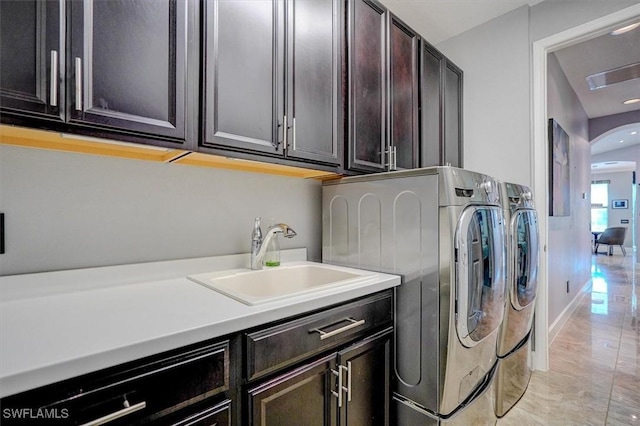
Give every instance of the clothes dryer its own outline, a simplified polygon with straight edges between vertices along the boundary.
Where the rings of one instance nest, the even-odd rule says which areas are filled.
[[[498,181],[488,176],[452,167],[435,167],[344,178],[323,183],[323,262],[397,274],[402,277],[402,283],[395,291],[395,358],[391,424],[402,425],[453,423],[464,424],[490,424],[496,420],[491,388],[496,366],[496,344],[505,304],[505,278],[504,219],[499,197]]]
[[[530,349],[530,340],[538,282],[539,247],[538,224],[531,191],[528,187],[511,183],[501,182],[500,186],[506,226],[507,256],[507,301],[504,318],[500,330],[497,347],[498,365],[495,388],[496,415],[501,418],[513,407],[526,391],[531,373],[528,363],[528,356]]]

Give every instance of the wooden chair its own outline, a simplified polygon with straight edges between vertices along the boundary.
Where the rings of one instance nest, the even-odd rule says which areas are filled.
[[[595,240],[595,254],[598,254],[598,248],[600,244],[608,245],[608,254],[611,255],[613,254],[613,245],[619,245],[621,249],[624,256],[626,256],[626,251],[624,247],[624,243],[627,227],[612,227],[607,229]]]

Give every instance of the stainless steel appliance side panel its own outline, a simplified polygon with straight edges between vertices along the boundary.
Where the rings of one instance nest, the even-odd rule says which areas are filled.
[[[499,360],[498,368],[493,391],[495,398],[495,412],[498,417],[504,416],[520,399],[524,394],[528,386],[531,375],[531,371],[528,367],[528,358],[530,342],[528,338],[526,344],[505,358]]]
[[[473,204],[500,206],[497,181],[484,175],[450,167],[436,167],[345,178],[323,183],[323,262],[398,274],[402,276],[402,285],[396,288],[395,373],[395,391],[406,398],[415,401],[434,413],[450,415],[490,370],[496,359],[497,329],[472,349],[464,347],[457,337],[455,326],[455,298],[451,284],[455,277],[453,240],[459,216],[466,206]]]
[[[341,185],[323,185],[323,262],[396,274],[402,276],[402,284],[396,288],[395,329],[395,386],[405,397],[417,400],[434,411],[438,408],[442,386],[439,375],[441,359],[446,353],[446,342],[439,343],[439,297],[438,248],[440,244],[438,229],[438,175],[424,174],[385,180],[371,179],[344,180]]]
[[[390,181],[397,179],[415,178],[425,176],[436,175],[440,176],[439,183],[439,197],[438,202],[440,206],[444,206],[476,204],[483,204],[500,205],[500,191],[499,182],[490,176],[467,170],[449,166],[439,166],[397,171],[347,177],[323,182],[323,187],[346,184],[381,181]],[[487,182],[492,191],[490,195],[486,194]],[[455,189],[464,190],[465,196],[460,196],[460,192]]]

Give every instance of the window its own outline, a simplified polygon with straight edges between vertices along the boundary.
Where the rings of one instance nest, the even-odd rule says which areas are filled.
[[[591,231],[600,232],[604,231],[608,226],[608,182],[596,182],[591,184]]]

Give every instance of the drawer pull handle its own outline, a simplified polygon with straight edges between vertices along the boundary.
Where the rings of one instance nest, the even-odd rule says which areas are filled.
[[[95,426],[102,425],[125,416],[137,411],[144,409],[147,406],[145,401],[129,406],[129,402],[125,399],[124,404],[125,408],[89,422],[82,425],[83,426]]]
[[[356,320],[352,318],[345,318],[345,320],[351,322],[343,327],[337,329],[330,332],[325,332],[319,328],[315,328],[310,330],[312,332],[316,332],[320,334],[320,340],[324,340],[330,337],[337,335],[353,328],[358,327],[365,324],[365,319],[360,320]]]

